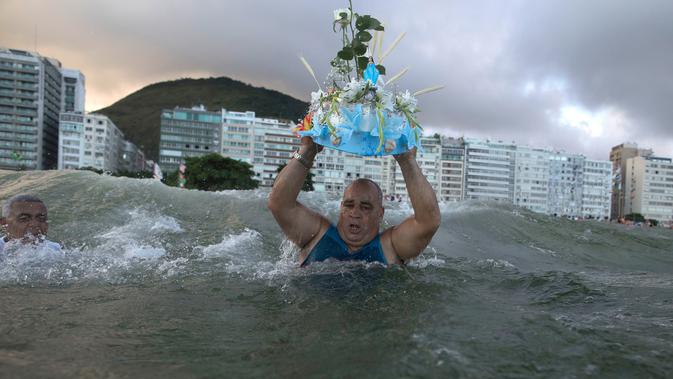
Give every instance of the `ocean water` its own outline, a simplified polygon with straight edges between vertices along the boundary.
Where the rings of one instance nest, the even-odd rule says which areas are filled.
[[[375,264],[320,263],[301,270],[296,263],[297,250],[285,240],[266,207],[266,190],[211,193],[170,188],[154,181],[107,177],[87,172],[0,172],[0,200],[25,191],[44,198],[50,210],[50,238],[66,245],[61,255],[27,247],[0,255],[0,378],[85,377],[96,378],[198,378],[215,377],[426,378],[430,377],[477,378],[670,377],[673,369],[673,230],[641,229],[596,222],[578,222],[536,214],[507,205],[476,202],[441,204],[442,224],[430,247],[406,267],[385,268]],[[335,220],[340,200],[317,193],[302,193],[300,200]],[[383,226],[395,225],[412,212],[405,203],[388,203]]]

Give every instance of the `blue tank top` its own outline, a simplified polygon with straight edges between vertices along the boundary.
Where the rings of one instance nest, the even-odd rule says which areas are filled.
[[[359,260],[369,262],[379,262],[387,265],[388,263],[383,252],[380,240],[380,235],[377,235],[374,239],[358,250],[352,253],[349,252],[347,246],[338,233],[336,228],[331,224],[322,238],[311,251],[301,265],[302,267],[314,262],[319,262],[330,258],[342,261],[350,261]]]

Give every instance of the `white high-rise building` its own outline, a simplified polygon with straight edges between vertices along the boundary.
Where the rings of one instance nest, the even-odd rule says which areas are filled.
[[[625,189],[626,185],[626,161],[630,158],[639,156],[648,157],[653,155],[652,149],[639,148],[636,143],[625,142],[612,148],[609,156],[612,163],[613,182],[612,189],[611,212],[610,219],[616,220],[624,217],[626,213],[624,212],[626,195]]]
[[[122,155],[126,146],[123,134],[107,116],[95,114],[84,114],[73,112],[61,113],[61,119],[59,131],[58,169],[75,169],[85,167],[91,167],[105,171],[116,172],[123,169],[123,162]]]
[[[463,200],[464,193],[465,163],[465,145],[462,138],[457,139],[446,137],[441,137],[441,143],[442,153],[440,161],[441,168],[440,177],[440,188],[438,200],[443,201],[458,201]]]
[[[256,178],[260,182],[260,186],[269,187],[273,185],[279,167],[287,163],[288,156],[299,147],[299,139],[292,134],[291,130],[294,125],[274,119],[256,117],[254,112],[250,111],[242,112],[229,111],[222,109],[222,130],[221,155],[246,162],[252,165]]]
[[[203,156],[212,153],[221,154],[222,124],[222,112],[208,112],[203,105],[190,108],[177,107],[173,109],[164,109],[160,117],[159,165],[165,171],[170,172],[178,170],[180,163],[184,162],[186,158]]]
[[[581,216],[585,218],[604,219],[609,219],[610,215],[611,202],[612,172],[612,165],[610,161],[585,159],[583,166],[583,175],[581,209]]]
[[[52,169],[56,167],[57,161],[59,115],[62,104],[62,84],[61,63],[55,59],[41,56],[37,53],[14,49],[0,48],[0,169]]]
[[[549,205],[548,213],[560,216],[571,216],[578,217],[582,215],[582,208],[583,172],[585,157],[581,155],[562,152],[553,152],[550,158],[549,189]]]
[[[62,84],[62,107],[61,105],[62,112],[76,112],[85,113],[85,99],[86,95],[85,84],[85,75],[79,70],[63,68],[61,71],[63,79]]]
[[[540,213],[549,213],[549,204],[548,199],[549,189],[550,164],[551,152],[546,149],[534,148],[523,146],[519,146],[516,150],[515,168],[514,177],[515,181],[514,188],[514,204],[531,210]]]
[[[464,198],[470,200],[492,200],[512,202],[514,193],[514,172],[516,145],[512,144],[487,140],[471,139],[465,138],[466,149],[465,166],[465,187]]]
[[[670,158],[646,157],[639,156],[626,159],[626,168],[625,207],[624,211],[625,215],[636,213],[643,215],[647,219],[654,219],[667,226],[673,226],[673,164]]]

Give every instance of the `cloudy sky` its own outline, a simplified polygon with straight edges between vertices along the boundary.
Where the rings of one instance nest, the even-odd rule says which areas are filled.
[[[409,66],[410,72],[399,81],[399,88],[419,89],[436,85],[446,86],[442,91],[419,97],[421,125],[448,135],[490,138],[583,153],[592,158],[607,159],[611,146],[630,140],[663,156],[673,156],[673,1],[627,0],[431,1],[355,0],[355,12],[374,15],[385,23],[384,49],[403,31],[407,35],[384,63],[391,75]],[[228,76],[258,86],[276,89],[306,101],[316,85],[296,57],[304,55],[322,79],[329,72],[329,63],[340,46],[340,38],[332,32],[332,10],[348,5],[346,0],[114,0],[0,0],[0,46],[36,51],[60,60],[65,67],[82,69],[87,79],[87,110],[97,110],[152,82],[188,77]]]

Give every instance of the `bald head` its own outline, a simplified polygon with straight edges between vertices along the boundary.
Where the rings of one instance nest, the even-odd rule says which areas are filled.
[[[346,187],[344,194],[353,186],[363,186],[371,188],[372,190],[376,192],[378,200],[378,205],[382,206],[383,202],[383,194],[381,189],[379,185],[374,181],[370,179],[366,178],[358,178]]]

